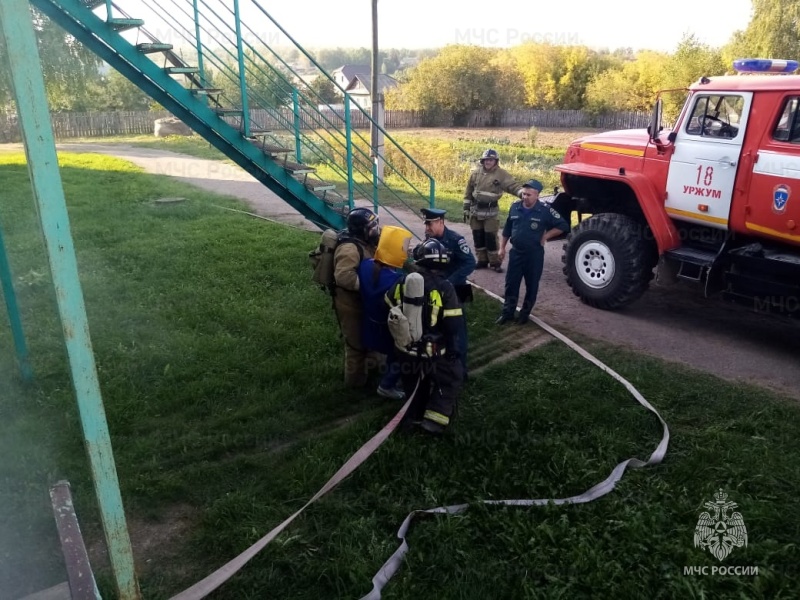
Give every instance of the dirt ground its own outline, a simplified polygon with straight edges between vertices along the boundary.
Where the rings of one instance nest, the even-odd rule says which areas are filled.
[[[728,380],[751,383],[800,399],[800,324],[753,314],[741,308],[703,298],[701,292],[687,284],[655,285],[636,303],[618,312],[601,311],[584,305],[571,292],[561,271],[562,242],[550,242],[547,248],[544,273],[534,314],[566,334],[577,333],[717,375]],[[272,219],[314,231],[319,230],[241,169],[221,162],[198,159],[165,151],[116,145],[80,144],[59,144],[60,149],[76,152],[99,152],[124,158],[152,173],[167,175],[207,190],[240,198],[250,205],[252,211]],[[485,270],[474,272],[473,282],[503,296],[504,275]],[[419,237],[423,235],[422,225],[417,217],[403,211],[393,211],[399,219]],[[506,137],[517,135],[516,130],[481,130],[469,131],[479,139],[499,135]],[[459,222],[447,225],[471,239],[468,228]],[[390,225],[394,220],[382,210],[381,223]],[[558,133],[573,138],[581,133],[573,130],[566,134],[562,131]],[[453,135],[464,137],[466,130],[452,130]]]

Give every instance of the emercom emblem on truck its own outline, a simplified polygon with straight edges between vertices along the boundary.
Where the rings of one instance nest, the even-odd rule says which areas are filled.
[[[773,195],[773,209],[778,215],[785,211],[791,191],[788,185],[780,184],[774,188]]]

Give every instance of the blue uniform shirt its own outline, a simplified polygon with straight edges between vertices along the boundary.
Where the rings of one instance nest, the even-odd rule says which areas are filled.
[[[529,210],[524,207],[521,199],[513,203],[509,210],[509,214],[502,232],[503,238],[509,238],[514,248],[521,250],[540,247],[543,234],[553,228],[557,228],[565,232],[570,230],[569,223],[554,209],[538,200]]]
[[[450,252],[450,262],[444,276],[454,285],[466,285],[468,276],[472,274],[476,266],[476,259],[464,237],[456,232],[445,227],[442,236],[438,239]]]

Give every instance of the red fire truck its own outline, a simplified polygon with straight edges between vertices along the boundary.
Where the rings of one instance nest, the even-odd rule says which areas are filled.
[[[800,76],[787,74],[799,68],[796,61],[744,59],[734,62],[739,75],[703,78],[689,87],[687,101],[670,131],[661,127],[662,99],[656,100],[648,129],[606,132],[581,138],[570,144],[562,164],[557,166],[564,191],[553,199],[553,207],[568,215],[575,211],[582,217],[565,242],[563,259],[568,285],[586,304],[603,309],[618,309],[636,300],[645,292],[654,276],[685,279],[703,286],[707,297],[716,294],[746,303],[755,310],[800,316]]]

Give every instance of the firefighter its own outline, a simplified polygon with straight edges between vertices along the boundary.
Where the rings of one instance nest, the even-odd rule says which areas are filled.
[[[476,267],[476,260],[464,236],[445,226],[444,218],[447,211],[441,209],[425,209],[420,210],[425,224],[425,237],[436,239],[442,243],[449,252],[450,259],[449,264],[444,273],[446,279],[452,283],[463,310],[466,303],[472,300],[472,286],[466,281]],[[468,341],[467,334],[466,313],[462,321],[462,328],[459,334],[459,351],[465,380],[467,377],[467,351]]]
[[[413,234],[404,228],[389,225],[382,228],[379,242],[374,257],[362,260],[358,270],[363,310],[362,327],[362,344],[368,350],[377,352],[386,357],[386,368],[377,389],[377,394],[385,398],[402,401],[405,397],[400,379],[400,368],[394,343],[388,328],[387,321],[389,308],[384,300],[385,294],[403,274],[402,270],[408,259],[408,246]]]
[[[333,262],[335,286],[334,295],[334,307],[345,344],[344,382],[348,387],[357,388],[365,387],[367,381],[368,359],[369,352],[363,345],[361,336],[362,306],[358,269],[362,259],[373,258],[380,235],[379,218],[368,208],[355,208],[347,215],[347,228],[345,234],[341,237],[334,252]]]
[[[499,166],[499,158],[496,150],[488,149],[483,152],[480,162],[481,166],[471,172],[463,200],[464,222],[469,224],[472,231],[474,245],[477,256],[477,269],[490,267],[497,272],[503,272],[502,261],[498,253],[499,210],[498,203],[503,193],[507,192],[516,196],[520,195],[522,185],[518,182],[506,171]]]
[[[518,318],[519,324],[527,324],[536,300],[544,262],[545,245],[547,241],[569,231],[569,225],[557,211],[538,200],[543,187],[541,182],[532,179],[523,185],[521,200],[513,203],[503,229],[501,247],[499,252],[501,260],[505,255],[507,245],[510,239],[512,246],[509,255],[509,264],[505,282],[505,295],[503,312],[496,322],[499,326],[513,320],[517,305],[521,280],[525,280],[526,292]]]
[[[463,381],[463,375],[457,342],[463,319],[461,307],[452,284],[444,276],[449,263],[449,255],[443,244],[435,239],[426,239],[413,249],[412,258],[417,272],[405,275],[386,293],[386,301],[390,307],[389,326],[400,354],[401,374],[406,396],[415,395],[405,417],[405,423],[418,423],[425,432],[442,435],[453,418]]]

